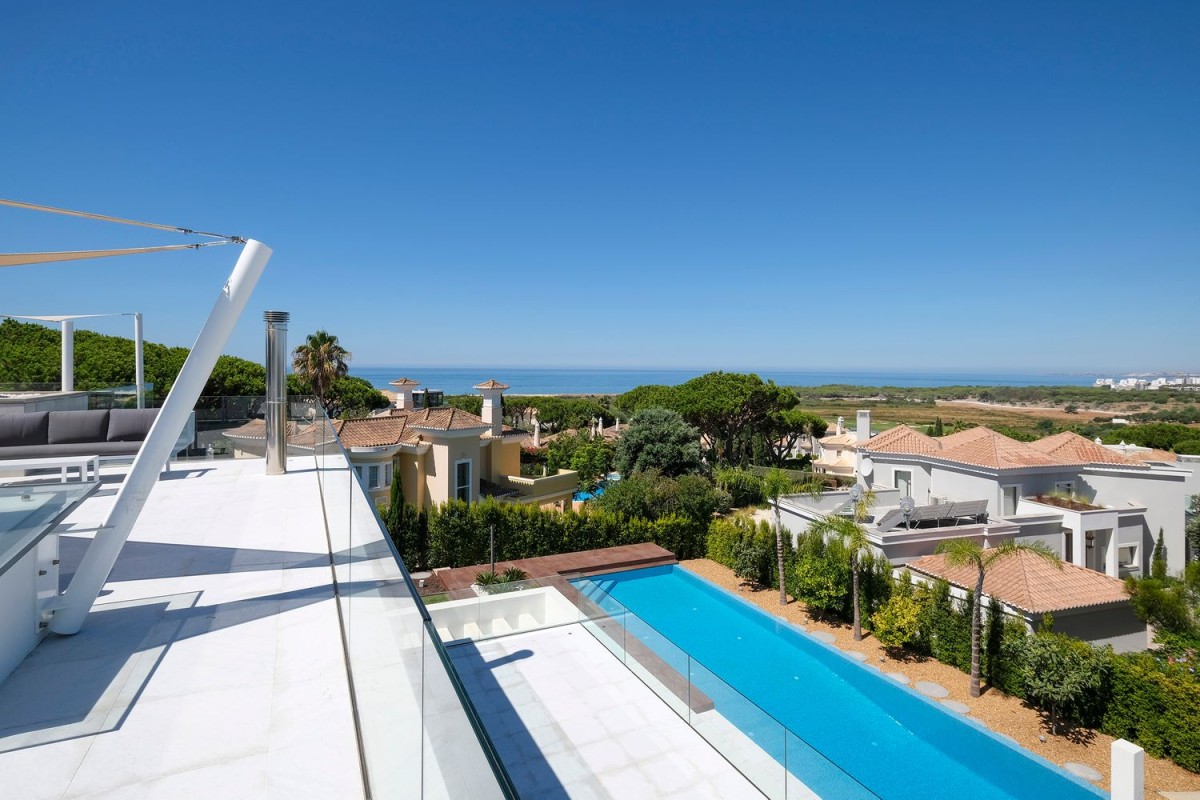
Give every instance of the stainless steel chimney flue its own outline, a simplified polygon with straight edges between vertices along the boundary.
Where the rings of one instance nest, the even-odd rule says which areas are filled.
[[[268,311],[263,313],[266,324],[266,395],[265,412],[266,434],[266,475],[286,474],[286,460],[287,388],[286,373],[288,361],[287,338],[287,326],[290,316],[288,312]]]

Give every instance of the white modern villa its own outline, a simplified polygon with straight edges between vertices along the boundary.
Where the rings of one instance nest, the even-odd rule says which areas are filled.
[[[1082,575],[1095,602],[1083,602],[1075,591],[1080,574],[1070,569],[1024,577],[1042,585],[1052,598],[1035,608],[1009,597],[1013,611],[1029,618],[1051,611],[1077,617],[1075,629],[1082,638],[1135,650],[1146,645],[1145,627],[1132,616],[1117,579],[1148,573],[1156,539],[1162,530],[1170,572],[1182,571],[1186,558],[1185,509],[1196,474],[1194,461],[1165,461],[1166,454],[1155,453],[1157,460],[1141,460],[1068,432],[1024,444],[982,426],[935,438],[902,424],[871,437],[869,411],[858,412],[852,468],[860,486],[872,489],[877,499],[866,527],[871,545],[898,567],[907,566],[932,577],[951,577],[933,554],[939,543],[950,538],[973,538],[984,544],[1006,538],[1041,541],[1070,565],[1108,578],[1110,584]],[[849,490],[829,493],[816,500],[800,495],[782,498],[779,505],[786,527],[798,533],[824,515],[844,513],[852,506]]]

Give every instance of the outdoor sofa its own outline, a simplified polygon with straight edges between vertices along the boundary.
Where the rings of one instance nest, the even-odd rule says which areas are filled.
[[[158,413],[158,409],[110,409],[112,410],[55,411],[11,414],[0,414],[0,460],[96,455],[104,459],[136,456]],[[194,413],[178,437],[172,452],[176,453],[190,446],[195,434]]]

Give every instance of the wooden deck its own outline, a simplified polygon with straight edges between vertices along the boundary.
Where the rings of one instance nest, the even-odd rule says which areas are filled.
[[[573,553],[497,562],[496,569],[498,573],[515,566],[525,572],[530,579],[551,577],[564,574],[578,574],[589,575],[607,572],[678,563],[675,554],[653,543],[642,543]],[[477,574],[490,568],[490,563],[475,566],[435,570],[435,575],[447,592],[456,592],[471,586]]]

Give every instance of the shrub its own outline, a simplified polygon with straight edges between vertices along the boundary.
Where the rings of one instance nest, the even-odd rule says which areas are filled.
[[[1150,654],[1134,653],[1115,657],[1111,661],[1111,686],[1101,724],[1102,731],[1115,737],[1125,738],[1140,745],[1151,755],[1170,758],[1181,766],[1194,772],[1200,771],[1200,727],[1195,723],[1200,717],[1200,684],[1185,667],[1158,664]]]
[[[875,636],[884,646],[893,649],[899,648],[917,639],[920,628],[920,616],[921,606],[914,596],[896,593],[871,616]]]
[[[708,528],[707,545],[707,558],[730,568],[742,579],[756,582],[765,587],[779,588],[776,572],[775,535],[773,528],[765,521],[755,522],[744,518],[714,520]],[[794,561],[795,553],[789,537],[784,537],[785,568]]]
[[[1112,650],[1094,648],[1090,644],[1066,635],[1043,630],[1028,639],[1025,648],[1025,696],[1049,711],[1052,733],[1057,734],[1060,718],[1083,725],[1095,720],[1095,709],[1106,695]]]
[[[729,494],[731,506],[735,507],[758,506],[766,501],[762,477],[746,471],[730,468],[723,468],[717,470],[714,476],[717,486]]]
[[[550,511],[531,506],[503,504],[488,500],[470,506],[460,501],[451,501],[420,515],[410,509],[395,517],[403,523],[390,531],[403,557],[408,552],[427,552],[424,562],[410,561],[426,567],[454,567],[483,563],[489,555],[489,526],[496,526],[496,559],[511,560],[651,541],[674,552],[679,559],[700,558],[704,554],[707,525],[674,514],[651,520],[597,511],[581,513]]]

